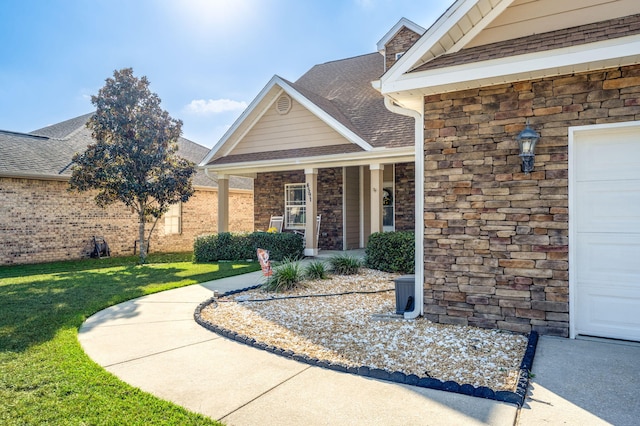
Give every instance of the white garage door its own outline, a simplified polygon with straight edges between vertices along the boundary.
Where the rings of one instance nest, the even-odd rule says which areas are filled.
[[[573,202],[570,217],[573,235],[571,259],[575,262],[571,286],[575,334],[596,336],[640,341],[640,122],[633,126],[596,128],[584,131],[575,131],[573,139]]]

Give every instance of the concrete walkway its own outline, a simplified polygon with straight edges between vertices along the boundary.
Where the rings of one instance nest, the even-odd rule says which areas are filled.
[[[168,291],[132,300],[101,311],[89,318],[80,329],[79,340],[88,355],[107,370],[129,384],[229,425],[369,425],[373,424],[460,425],[513,425],[516,420],[522,425],[553,424],[592,424],[596,421],[619,424],[640,418],[640,404],[636,393],[640,358],[640,346],[626,346],[562,339],[541,339],[533,368],[535,375],[532,397],[519,414],[514,405],[456,394],[380,381],[306,365],[225,339],[199,326],[193,319],[194,308],[212,295],[213,290],[226,291],[260,283],[261,273],[257,272]],[[635,374],[635,385],[629,393],[617,391],[618,382],[612,380],[606,384],[620,403],[616,404],[608,398],[601,400],[600,408],[590,408],[590,398],[577,398],[591,385],[575,374],[576,388],[565,389],[568,382],[562,378],[577,367],[574,357],[588,352],[594,346],[605,352],[616,365],[629,370],[611,372],[626,377]],[[565,411],[565,407],[574,407],[579,417]],[[567,352],[565,348],[577,343],[575,352]],[[625,407],[626,414],[616,415],[621,405]],[[619,349],[620,357],[612,357]]]

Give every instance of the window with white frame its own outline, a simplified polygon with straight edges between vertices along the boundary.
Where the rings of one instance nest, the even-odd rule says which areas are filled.
[[[181,203],[177,203],[169,206],[168,211],[164,214],[165,225],[164,229],[165,231],[165,235],[181,234]]]
[[[306,202],[305,193],[306,187],[304,183],[299,184],[285,184],[285,218],[284,227],[287,229],[304,229],[306,222]]]

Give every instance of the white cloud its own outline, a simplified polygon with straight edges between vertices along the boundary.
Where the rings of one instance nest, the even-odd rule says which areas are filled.
[[[232,111],[242,111],[247,107],[247,103],[243,101],[236,101],[228,99],[219,99],[215,100],[211,99],[207,100],[200,99],[198,100],[193,100],[186,106],[185,110],[190,113],[198,114],[202,115],[215,114]]]

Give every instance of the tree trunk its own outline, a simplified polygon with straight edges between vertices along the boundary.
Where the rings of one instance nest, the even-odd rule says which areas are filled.
[[[142,208],[139,214],[139,243],[140,263],[143,264],[146,262],[146,256],[147,256],[145,240],[145,218]]]

